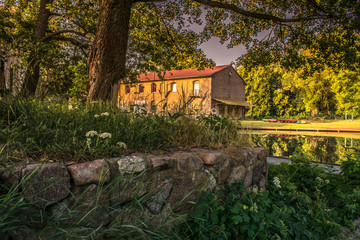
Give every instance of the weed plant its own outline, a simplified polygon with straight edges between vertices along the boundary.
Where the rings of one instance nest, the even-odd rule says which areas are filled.
[[[335,174],[312,164],[301,156],[292,158],[292,164],[283,163],[279,166],[271,166],[269,174],[269,185],[267,190],[255,188],[249,191],[243,189],[241,181],[216,192],[203,193],[196,208],[190,215],[188,219],[182,226],[181,230],[184,234],[184,239],[321,239],[344,239],[340,230],[342,226],[350,226],[353,220],[360,217],[360,190],[359,171],[360,156],[351,159],[342,166],[343,174]]]
[[[168,117],[154,116],[150,117],[142,113],[131,113],[122,111],[114,105],[94,103],[87,106],[80,104],[73,106],[60,99],[48,99],[42,102],[36,100],[7,99],[0,101],[0,157],[2,161],[40,161],[44,160],[85,161],[97,158],[119,156],[134,151],[146,152],[156,149],[165,149],[169,147],[221,147],[225,145],[242,145],[247,144],[247,140],[237,133],[236,127],[230,120],[218,119],[219,124],[210,124],[206,117],[196,120],[178,114]]]

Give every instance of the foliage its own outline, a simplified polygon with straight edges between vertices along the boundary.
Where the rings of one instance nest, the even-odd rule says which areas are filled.
[[[0,140],[2,155],[2,161],[31,159],[35,160],[70,160],[77,161],[105,157],[118,156],[131,151],[149,151],[155,149],[165,149],[171,146],[193,147],[202,146],[220,147],[226,144],[231,145],[237,145],[246,144],[246,140],[238,133],[229,120],[218,119],[222,124],[220,129],[215,129],[200,121],[184,117],[173,118],[156,116],[149,117],[145,114],[137,114],[122,111],[118,108],[111,105],[95,103],[85,107],[82,103],[75,103],[70,104],[62,99],[51,98],[43,102],[14,99],[7,99],[0,102]],[[126,148],[122,147],[125,142]]]
[[[247,113],[247,115],[255,118],[259,118],[267,116],[274,117],[288,117],[296,115],[303,110],[304,106],[301,103],[301,93],[300,95],[298,86],[294,84],[296,77],[294,74],[288,73],[283,69],[276,65],[271,65],[263,67],[261,66],[248,71],[244,68],[240,68],[239,70],[245,81],[247,82],[246,89],[247,100],[257,107],[251,107]]]
[[[92,1],[70,2],[72,1],[14,1],[6,0],[1,3],[2,10],[10,12],[9,22],[13,23],[3,30],[8,37],[0,38],[2,45],[2,50],[6,53],[0,58],[6,62],[10,59],[16,59],[16,66],[19,70],[13,73],[19,78],[16,85],[20,86],[25,83],[27,78],[32,75],[32,80],[37,87],[38,95],[42,96],[47,95],[65,94],[68,89],[72,87],[72,82],[73,74],[69,66],[79,64],[79,62],[86,60],[87,54],[95,27],[97,14],[96,4]],[[50,16],[47,20],[41,17],[42,21],[37,21],[39,16],[44,15],[44,11],[49,11]],[[42,70],[39,73],[41,77],[38,85],[37,66]],[[27,91],[26,86],[24,85],[23,91]],[[26,74],[21,74],[22,70]]]
[[[208,60],[202,50],[197,48],[200,44],[200,36],[195,31],[185,28],[185,23],[181,22],[182,15],[187,15],[190,21],[198,22],[198,17],[201,12],[197,9],[183,9],[179,7],[177,2],[170,2],[167,4],[153,4],[138,3],[133,7],[130,25],[129,46],[127,58],[127,67],[129,72],[141,73],[150,71],[159,72],[163,72],[169,70],[178,70],[190,68],[201,68],[213,66],[214,62]],[[178,21],[177,27],[173,21]]]
[[[343,115],[346,110],[349,114],[352,113],[356,116],[360,116],[360,98],[359,94],[357,94],[360,88],[360,81],[358,73],[359,72],[353,71],[344,70],[339,72],[339,74],[332,76],[331,81],[333,82],[332,86],[332,90],[335,94],[335,96],[338,105],[336,111],[337,109],[338,114]]]
[[[267,190],[257,189],[246,191],[242,186],[241,181],[216,192],[208,193],[202,193],[199,203],[183,226],[184,235],[194,239],[341,239],[340,232],[340,227],[349,224],[360,215],[360,191],[358,182],[348,181],[348,170],[341,175],[337,175],[313,165],[302,157],[292,158],[292,164],[283,163],[279,166],[271,166],[269,174],[269,185]],[[350,163],[353,173],[358,172],[358,168]]]
[[[305,67],[300,68],[293,72],[288,71],[278,65],[269,65],[264,67],[260,66],[253,68],[249,71],[244,68],[239,68],[239,72],[247,83],[246,92],[248,100],[257,107],[251,107],[246,115],[256,118],[264,118],[265,116],[278,117],[295,117],[293,116],[305,117],[310,112],[313,117],[322,116],[331,118],[344,115],[346,110],[350,114],[354,114],[355,117],[360,116],[359,107],[360,100],[358,94],[354,94],[359,88],[357,71],[341,70],[337,72],[327,69],[307,75]]]
[[[351,158],[346,161],[345,160],[341,166],[341,170],[344,176],[344,182],[345,182],[351,187],[353,187],[360,186],[360,155],[358,154],[357,158]]]

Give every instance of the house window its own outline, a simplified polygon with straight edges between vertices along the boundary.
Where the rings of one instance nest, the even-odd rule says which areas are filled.
[[[144,93],[144,86],[145,85],[141,84],[139,86],[139,92],[140,94]]]
[[[194,81],[193,84],[193,96],[199,96],[199,82],[198,81]]]
[[[155,83],[152,83],[151,86],[151,93],[156,93],[156,89],[157,91],[156,87],[157,87]]]
[[[177,92],[177,86],[175,82],[171,83],[171,92]]]
[[[130,86],[125,86],[125,92],[126,94],[130,94]]]

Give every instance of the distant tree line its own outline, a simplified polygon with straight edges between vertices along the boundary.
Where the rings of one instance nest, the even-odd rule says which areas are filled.
[[[250,71],[243,68],[239,68],[239,72],[247,83],[246,90],[247,100],[256,106],[249,109],[247,115],[254,118],[275,117],[301,117],[305,118],[312,117],[326,117],[333,118],[343,116],[347,112],[349,117],[352,113],[356,117],[360,117],[360,78],[359,71],[354,70],[341,70],[335,71],[328,68],[305,75],[306,69],[302,68],[295,70],[291,70],[283,68],[278,65],[268,65],[264,66],[253,67]]]

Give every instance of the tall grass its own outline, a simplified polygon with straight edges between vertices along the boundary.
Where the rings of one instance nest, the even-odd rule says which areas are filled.
[[[168,117],[154,116],[150,117],[145,114],[136,114],[122,111],[115,106],[108,104],[97,104],[72,106],[60,99],[47,100],[43,102],[18,99],[5,99],[0,102],[0,150],[2,161],[22,161],[26,160],[33,161],[51,160],[74,161],[86,161],[101,157],[109,157],[118,156],[134,151],[150,151],[156,149],[165,149],[169,147],[198,147],[202,146],[215,147],[221,147],[225,145],[243,145],[247,142],[238,134],[235,125],[229,120],[225,120],[226,124],[217,122],[225,121],[220,118],[214,124],[205,117],[200,120],[195,120],[184,116]],[[110,133],[112,138],[100,138],[101,133]],[[96,131],[98,135],[90,137],[85,136],[90,131]]]
[[[58,203],[52,203],[48,202],[44,199],[39,199],[36,201],[30,201],[21,189],[29,184],[38,184],[32,177],[42,173],[38,169],[20,181],[18,185],[8,188],[4,185],[0,184],[3,191],[0,194],[0,236],[6,239],[95,239],[182,239],[178,233],[169,230],[169,226],[175,221],[185,218],[181,215],[172,215],[171,219],[166,215],[150,215],[146,207],[146,203],[151,199],[152,195],[141,190],[146,187],[147,183],[130,187],[130,182],[137,181],[146,174],[146,170],[139,175],[132,174],[126,175],[120,175],[109,183],[105,184],[101,181],[99,183],[79,188],[70,192],[70,196]],[[119,201],[119,196],[113,192],[121,193],[121,191],[133,192],[132,201]],[[52,178],[46,181],[49,187],[55,182],[61,180]],[[5,168],[0,171],[11,171],[11,168]],[[150,225],[156,224],[156,228]]]

